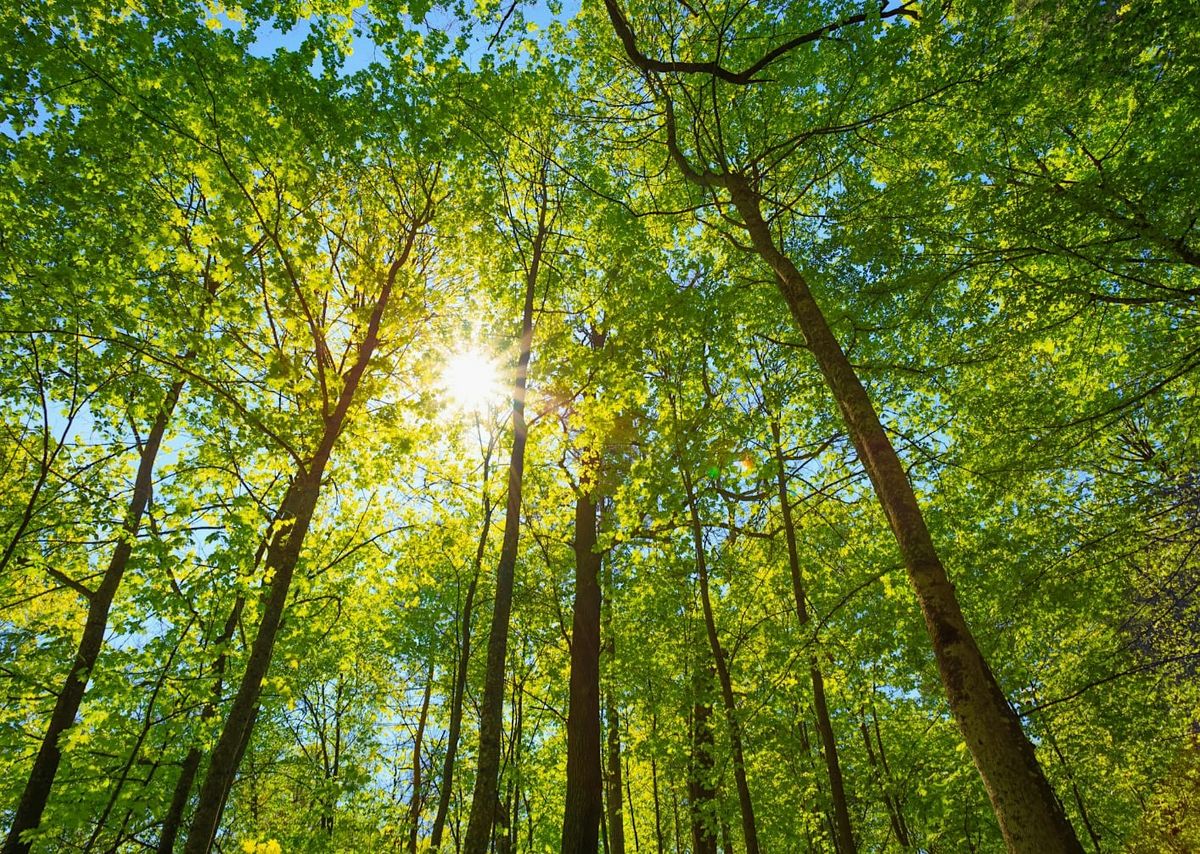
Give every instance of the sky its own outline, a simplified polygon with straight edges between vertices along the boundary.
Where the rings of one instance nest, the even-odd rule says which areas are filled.
[[[272,25],[260,25],[254,44],[249,51],[253,54],[265,58],[280,50],[297,50],[312,30],[312,20],[302,20],[286,31]],[[352,52],[346,59],[340,72],[344,77],[366,68],[374,61],[385,61],[366,29],[370,14],[369,6],[362,6],[352,14],[357,25],[351,41]],[[560,13],[554,14],[547,0],[533,0],[533,2],[523,2],[516,8],[524,17],[524,23],[537,25],[539,31],[544,31],[555,18],[564,23],[574,18],[579,12],[581,0],[562,0]],[[448,34],[452,41],[463,31],[463,23],[444,5],[435,5],[424,17],[422,24],[428,31],[439,30]],[[496,23],[490,23],[485,26],[477,26],[470,50],[461,58],[468,67],[474,67],[485,51],[487,41],[496,31]],[[224,15],[218,15],[217,19],[225,26],[239,26]],[[510,17],[505,25],[506,31],[511,32],[515,20]],[[314,66],[314,71],[319,71],[319,60]],[[501,6],[506,11],[513,7]]]

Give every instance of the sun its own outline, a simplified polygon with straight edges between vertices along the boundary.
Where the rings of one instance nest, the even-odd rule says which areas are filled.
[[[455,408],[470,412],[478,412],[498,402],[503,398],[505,391],[501,385],[497,367],[489,357],[475,350],[466,350],[454,354],[447,360],[441,378],[441,385],[448,401]]]

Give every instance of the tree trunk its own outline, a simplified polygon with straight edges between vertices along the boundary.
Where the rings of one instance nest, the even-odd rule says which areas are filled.
[[[510,458],[503,539],[498,563],[483,696],[480,711],[480,731],[478,755],[478,767],[464,847],[466,854],[486,854],[490,844],[496,807],[501,754],[506,659],[516,560],[518,553],[524,460],[527,432],[524,416],[527,377],[532,345],[534,296],[545,243],[548,236],[547,209],[544,203],[539,211],[538,229],[533,241],[526,276],[519,357],[512,388],[512,420],[513,442]]]
[[[491,525],[492,506],[488,490],[488,479],[492,449],[489,445],[484,457],[482,499],[483,522],[472,567],[472,574],[467,590],[460,619],[461,643],[452,692],[447,735],[447,744],[440,787],[438,806],[431,834],[430,852],[439,852],[452,797],[455,765],[460,736],[471,648],[473,606]]]
[[[596,479],[595,455],[588,455],[585,462],[575,506],[575,589],[570,656],[570,691],[567,732],[566,788],[561,851],[565,854],[596,854],[603,811],[603,785],[601,767],[600,669],[601,591],[599,577],[602,559],[597,551],[598,515],[592,492]]]
[[[414,739],[413,754],[412,791],[409,814],[409,833],[408,848],[409,854],[417,854],[419,828],[423,799],[422,789],[421,757],[422,743],[426,725],[432,689],[434,671],[431,664],[423,696],[418,725]]]
[[[817,728],[822,742],[823,754],[830,783],[836,829],[835,844],[840,854],[856,854],[857,849],[853,834],[848,805],[838,754],[836,740],[828,708],[822,672],[815,653],[810,660],[810,671]],[[802,631],[809,622],[806,591],[801,570],[787,484],[786,463],[783,452],[780,427],[777,421],[772,420],[770,427],[773,439],[777,473],[777,484],[797,617]]]
[[[651,775],[654,810],[656,849],[657,854],[663,854],[664,848],[664,840],[662,824],[660,790],[659,786],[656,760],[652,755],[651,760]],[[652,717],[652,735],[657,738],[657,717],[655,713]]]
[[[629,771],[629,761],[628,752],[623,756],[624,762],[623,778],[624,780],[625,794],[629,812],[630,825],[633,837],[635,853],[640,851],[640,841],[637,827],[635,803],[632,795],[631,780],[631,775]]]
[[[868,763],[872,768],[882,795],[882,799],[889,818],[892,829],[896,836],[898,844],[903,848],[911,847],[907,827],[897,801],[890,792],[890,780],[887,773],[886,763],[877,761],[867,724],[865,720],[860,723],[860,729],[863,737]],[[882,759],[882,743],[880,739],[880,756]],[[878,730],[875,735],[878,741]]]
[[[199,748],[193,744],[185,757],[161,831],[156,854],[172,854],[197,772],[203,757]],[[216,678],[210,700],[203,707],[200,714],[201,723],[211,718],[218,711],[223,689],[223,677],[228,659],[228,652],[225,646],[232,638],[245,603],[245,596],[239,594],[216,642],[222,649],[213,665],[213,672]],[[258,565],[266,545],[265,540],[254,565]]]
[[[706,699],[708,684],[714,676],[711,665],[705,669],[697,668],[694,689],[697,696],[693,705],[692,724],[692,754],[688,779],[689,805],[693,842],[693,854],[717,854],[716,824],[719,818],[716,802],[716,790],[713,778],[715,769],[713,733],[711,727],[711,708]]]
[[[970,632],[955,593],[936,550],[906,472],[859,377],[829,327],[800,270],[776,246],[769,226],[763,219],[758,196],[744,177],[730,174],[723,179],[756,251],[775,273],[779,289],[837,403],[854,444],[894,534],[929,633],[949,704],[982,778],[1009,850],[1031,854],[1082,853],[1082,848],[1038,762],[1032,746]]]
[[[243,754],[248,745],[257,711],[262,684],[267,676],[295,568],[319,498],[323,475],[342,430],[364,373],[378,343],[379,328],[398,273],[407,260],[417,235],[415,225],[389,270],[372,311],[364,337],[358,347],[354,363],[343,378],[342,388],[332,411],[325,418],[322,434],[310,462],[298,471],[280,509],[280,522],[266,552],[266,573],[270,581],[259,624],[246,667],[220,735],[214,747],[184,848],[185,854],[207,854],[214,842],[222,813]]]
[[[610,854],[625,854],[620,728],[620,714],[611,692],[606,692],[605,713],[607,725],[607,775],[605,793]]]
[[[96,590],[89,596],[86,620],[73,663],[59,693],[46,730],[15,813],[2,854],[27,854],[31,844],[21,840],[21,835],[38,827],[49,797],[61,759],[60,740],[75,721],[93,669],[103,646],[109,613],[130,558],[135,540],[152,493],[153,471],[167,425],[184,386],[180,379],[169,387],[142,449],[132,494],[113,554]]]
[[[759,854],[759,848],[755,818],[745,767],[743,744],[731,677],[717,631],[711,601],[702,527],[691,477],[681,460],[680,464],[691,523],[704,620],[708,639],[716,669],[727,719],[734,764],[735,782],[738,794],[744,840],[748,854]]]

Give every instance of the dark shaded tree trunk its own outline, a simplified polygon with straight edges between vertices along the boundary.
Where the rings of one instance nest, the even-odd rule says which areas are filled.
[[[711,725],[711,707],[707,701],[708,685],[714,678],[713,668],[710,664],[707,668],[697,668],[694,687],[696,698],[693,705],[691,743],[692,752],[689,772],[688,795],[693,843],[693,854],[717,854],[716,824],[718,816],[715,781],[714,741]]]
[[[610,854],[625,854],[625,848],[620,726],[620,713],[611,691],[606,692],[605,715],[607,726],[607,769],[605,784],[605,804],[607,815],[609,846]]]
[[[769,226],[763,218],[758,195],[744,176],[728,173],[711,182],[726,188],[757,253],[775,273],[779,289],[841,412],[851,438],[895,536],[930,636],[948,702],[983,780],[1009,851],[1033,854],[1082,853],[1082,847],[1042,769],[1031,744],[974,639],[933,542],[907,474],[856,371],[839,344],[799,269],[776,245]]]
[[[828,708],[823,676],[815,653],[810,660],[810,672],[817,729],[822,742],[822,751],[830,784],[836,830],[835,839],[837,850],[843,854],[856,854],[857,848],[854,838],[835,736]],[[791,582],[798,621],[803,632],[809,621],[807,594],[802,575],[788,490],[786,463],[783,451],[779,422],[772,420],[770,424],[776,464],[777,485],[788,556]]]
[[[705,627],[718,679],[727,720],[733,757],[735,782],[738,794],[744,840],[748,854],[759,854],[757,831],[751,796],[746,775],[742,736],[730,674],[717,631],[711,601],[703,532],[691,477],[681,460],[680,466],[690,516]]]
[[[414,738],[413,753],[412,792],[409,813],[409,831],[408,848],[409,854],[416,854],[418,842],[420,819],[424,797],[422,789],[422,745],[427,719],[431,696],[433,680],[433,668],[431,664],[423,695],[417,730]]]
[[[524,460],[527,432],[524,414],[527,378],[532,345],[534,297],[546,241],[549,235],[549,212],[545,203],[539,209],[537,229],[532,242],[526,276],[519,355],[512,387],[512,423],[513,441],[510,458],[506,512],[500,558],[498,562],[483,695],[480,711],[480,730],[477,773],[464,845],[465,854],[485,854],[490,846],[497,802],[502,738],[506,660],[515,570],[518,553]]]
[[[599,842],[599,830],[603,815],[603,794],[600,708],[601,592],[599,575],[602,559],[597,550],[598,512],[592,493],[596,479],[597,460],[591,454],[586,459],[576,498],[575,515],[575,588],[570,656],[570,690],[567,729],[566,788],[561,851],[565,854],[596,854]]]
[[[72,665],[59,693],[4,845],[3,854],[27,854],[31,845],[21,839],[23,834],[38,827],[50,795],[61,760],[60,739],[75,722],[91,675],[103,646],[110,610],[127,567],[140,526],[151,497],[154,467],[168,423],[185,384],[180,379],[169,387],[141,451],[133,492],[111,558],[98,586],[88,598],[87,616]]]
[[[860,730],[862,734],[868,762],[872,769],[881,793],[882,800],[889,817],[889,821],[898,843],[903,848],[910,848],[910,839],[907,826],[899,803],[892,793],[890,777],[878,732],[877,721],[875,733],[879,749],[879,759],[876,758],[876,753],[871,741],[871,735],[865,720],[860,723]]]
[[[629,812],[630,825],[633,837],[635,853],[640,851],[640,843],[637,825],[635,803],[632,795],[631,778],[629,767],[628,754],[624,754],[624,767],[623,776],[626,800]]]
[[[657,765],[656,759],[651,755],[651,776],[654,810],[656,849],[657,854],[662,854],[664,847],[664,839],[662,827],[661,802]],[[657,714],[652,712],[651,722],[652,726],[651,731],[653,737],[657,738]]]
[[[604,718],[607,726],[606,735],[603,805],[605,813],[605,854],[625,854],[624,823],[621,792],[621,760],[620,717],[619,708],[610,686],[604,693]],[[602,615],[603,647],[611,663],[615,659],[616,643],[612,622],[614,599],[614,577],[612,561],[603,564],[606,570],[604,588],[602,595]]]

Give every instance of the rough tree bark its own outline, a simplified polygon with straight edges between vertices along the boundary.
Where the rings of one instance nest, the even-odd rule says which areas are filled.
[[[611,689],[604,691],[604,718],[607,726],[606,747],[605,791],[603,795],[606,820],[603,824],[605,831],[605,854],[625,854],[624,820],[621,791],[621,760],[620,713],[616,699]],[[615,659],[616,651],[615,635],[612,627],[614,576],[613,567],[611,561],[603,564],[605,568],[604,594],[602,592],[602,629],[604,640],[603,647],[610,663]]]
[[[605,714],[607,729],[607,768],[604,797],[606,810],[610,854],[625,854],[624,820],[620,728],[620,713],[611,691],[605,695]]]
[[[1081,845],[1041,767],[1032,746],[969,630],[953,587],[935,547],[905,469],[857,373],[832,332],[801,271],[778,246],[761,210],[761,197],[752,178],[728,167],[716,172],[693,166],[680,146],[671,95],[655,75],[665,69],[683,74],[700,73],[715,78],[723,76],[717,62],[694,68],[655,60],[639,52],[634,32],[616,0],[605,0],[606,12],[628,58],[640,71],[662,109],[668,154],[686,180],[714,193],[725,190],[749,237],[752,248],[774,273],[779,290],[834,398],[895,537],[926,624],[949,705],[983,781],[1009,851],[1025,854],[1083,854]],[[848,18],[781,45],[749,69],[764,67],[799,45],[820,38],[831,29],[861,23]],[[738,85],[755,85],[754,73],[744,80],[725,78]]]

